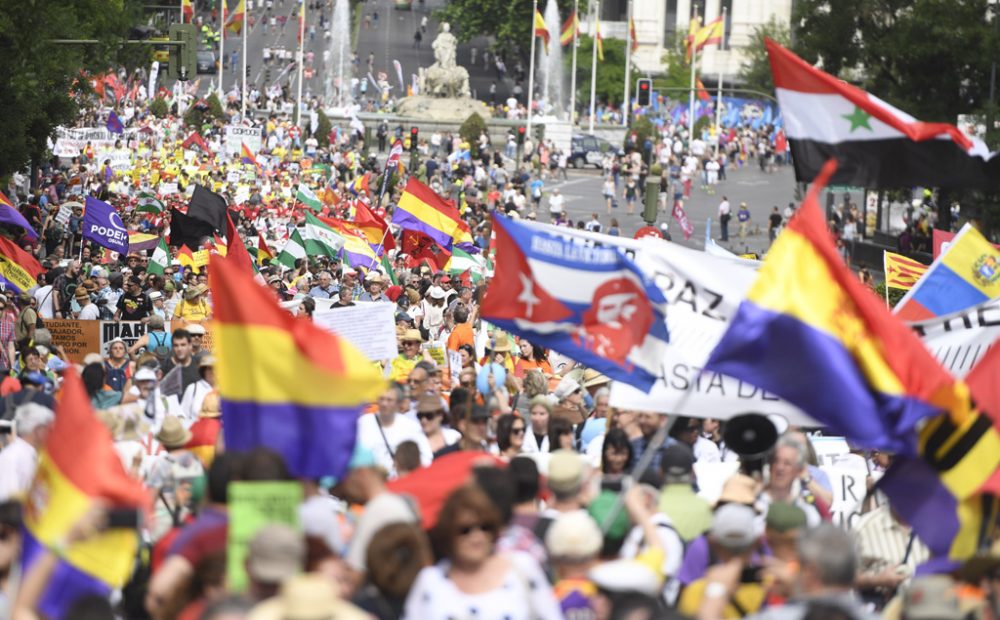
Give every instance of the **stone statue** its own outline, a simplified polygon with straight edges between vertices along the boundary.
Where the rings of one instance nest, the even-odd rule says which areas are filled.
[[[469,83],[469,76],[466,69],[457,65],[456,60],[457,39],[450,31],[450,25],[445,21],[441,26],[441,31],[435,39],[432,46],[436,62],[430,68],[418,70],[418,85],[421,95],[439,98],[445,97],[452,98],[470,96]]]

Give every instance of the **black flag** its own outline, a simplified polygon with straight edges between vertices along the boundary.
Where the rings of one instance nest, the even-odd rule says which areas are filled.
[[[222,196],[211,191],[200,185],[196,185],[188,207],[187,215],[191,217],[211,225],[214,231],[222,231],[226,229],[227,200]]]
[[[169,241],[170,246],[178,246],[185,245],[194,252],[198,250],[206,238],[212,238],[214,231],[211,225],[172,208]]]

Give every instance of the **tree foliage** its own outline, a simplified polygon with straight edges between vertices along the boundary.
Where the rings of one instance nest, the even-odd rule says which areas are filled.
[[[76,81],[78,91],[88,91],[89,87],[81,77],[81,71],[98,72],[125,64],[127,59],[136,57],[136,50],[125,50],[122,45],[131,25],[140,22],[140,0],[0,0],[0,83],[4,84],[3,99],[3,121],[0,125],[0,177],[4,177],[32,162],[39,163],[44,159],[49,138],[56,126],[72,122],[78,112],[79,102],[70,95]],[[69,45],[52,43],[52,39],[98,39],[97,45]]]
[[[617,39],[603,39],[604,60],[597,63],[595,96],[598,102],[609,103],[614,106],[620,105],[624,96],[625,62],[625,41]],[[586,35],[580,35],[577,56],[577,103],[585,109],[589,105],[593,52],[593,39]],[[564,53],[563,58],[568,74],[571,70],[571,53]],[[633,65],[630,79],[634,82],[640,75]]]
[[[317,140],[320,147],[325,148],[329,148],[329,135],[332,130],[332,124],[322,108],[320,108],[317,113],[317,127],[316,131],[313,135]]]
[[[832,10],[828,0],[799,0],[793,16],[795,51],[809,62],[821,61],[823,70],[855,83],[922,120],[955,123],[957,115],[977,112],[987,104],[990,66],[1000,51],[996,34],[987,20],[989,0],[838,0]]]
[[[459,133],[463,141],[469,143],[474,155],[478,155],[478,141],[481,134],[486,128],[486,123],[480,115],[474,112],[468,116],[459,129]]]
[[[225,121],[226,116],[216,92],[212,92],[203,100],[207,107],[197,104],[190,107],[184,114],[184,121],[189,127],[200,130],[203,125],[210,124],[216,121]]]
[[[755,90],[771,95],[774,91],[774,87],[770,65],[764,43],[766,37],[774,40],[786,47],[790,45],[791,38],[790,29],[773,15],[769,21],[754,28],[749,46],[746,50],[745,59],[740,68],[738,76],[744,87],[748,89]]]
[[[435,13],[440,22],[450,22],[453,34],[462,42],[467,42],[478,36],[491,36],[496,42],[495,47],[501,51],[514,52],[529,44],[532,31],[532,3],[524,0],[452,0]],[[552,33],[553,44],[558,44],[559,32]]]

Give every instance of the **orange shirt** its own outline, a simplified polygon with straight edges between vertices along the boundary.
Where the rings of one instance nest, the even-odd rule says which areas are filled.
[[[537,361],[525,359],[519,359],[515,367],[515,376],[519,378],[523,378],[527,372],[537,369],[548,375],[552,375],[552,369],[550,364],[547,360]]]
[[[460,346],[466,344],[474,347],[474,334],[471,324],[467,323],[462,323],[455,326],[448,338],[446,345],[447,349],[454,351],[458,351]]]

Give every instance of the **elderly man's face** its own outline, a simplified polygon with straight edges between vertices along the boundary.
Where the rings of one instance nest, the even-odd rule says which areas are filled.
[[[332,280],[330,274],[324,273],[319,276],[319,283],[321,287],[325,288],[329,286]]]

